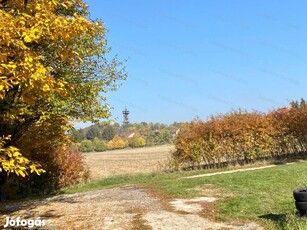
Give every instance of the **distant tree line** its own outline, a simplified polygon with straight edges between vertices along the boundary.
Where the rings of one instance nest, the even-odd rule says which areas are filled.
[[[77,144],[82,152],[100,151],[104,151],[108,149],[119,149],[129,147],[135,148],[139,147],[169,144],[173,143],[173,138],[176,134],[179,129],[181,124],[176,122],[170,125],[163,124],[159,123],[152,123],[142,122],[140,123],[134,123],[125,125],[121,125],[117,123],[111,124],[105,124],[103,125],[95,124],[89,127],[81,129],[72,129],[70,135],[71,133],[71,140]]]

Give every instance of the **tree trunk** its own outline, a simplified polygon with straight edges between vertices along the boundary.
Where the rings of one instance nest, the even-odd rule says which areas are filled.
[[[7,177],[6,179],[7,176],[5,172],[1,172],[3,173],[0,173],[0,201],[4,201],[6,200],[5,189],[6,181]]]

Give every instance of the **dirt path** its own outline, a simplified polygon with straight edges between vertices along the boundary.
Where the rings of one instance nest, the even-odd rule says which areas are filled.
[[[268,166],[263,166],[250,168],[236,169],[237,170],[224,171],[213,173],[209,173],[196,175],[192,176],[184,177],[183,178],[187,179],[203,177],[207,177],[216,175],[225,174],[229,174],[238,172],[251,171],[263,169],[268,168],[276,167],[278,165],[266,165]]]
[[[217,198],[211,197],[203,197],[191,199],[164,200],[153,193],[151,189],[147,187],[133,186],[123,186],[123,187],[93,191],[69,195],[62,195],[41,200],[6,204],[0,207],[0,212],[2,216],[0,219],[0,226],[4,226],[6,217],[21,217],[21,219],[36,219],[39,217],[47,222],[46,226],[39,229],[92,229],[96,230],[101,229],[108,230],[151,229],[156,230],[163,229],[168,229],[172,230],[177,229],[183,230],[198,229],[240,229],[244,230],[249,229],[262,229],[257,223],[218,223],[202,217],[203,209],[207,209],[206,206],[211,207],[210,203],[215,202]]]
[[[192,176],[184,177],[182,178],[187,179],[203,177],[208,177],[216,175],[225,174],[229,174],[239,172],[249,171],[253,171],[263,169],[270,168],[278,166],[279,165],[265,165],[267,166],[262,166],[249,168],[235,169],[237,170],[224,171],[212,173],[201,174]],[[285,163],[284,165],[289,165],[294,164],[297,162],[293,162],[289,163]],[[299,162],[303,162],[305,161],[301,161]]]

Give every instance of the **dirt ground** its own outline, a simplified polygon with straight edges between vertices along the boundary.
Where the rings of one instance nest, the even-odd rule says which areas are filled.
[[[128,230],[133,229],[145,230],[149,229],[158,230],[180,230],[227,229],[250,230],[262,229],[258,224],[253,222],[247,223],[238,222],[228,223],[215,222],[215,221],[201,217],[207,206],[212,207],[211,203],[215,202],[219,198],[211,197],[202,197],[191,199],[187,199],[165,200],[149,187],[143,187],[130,185],[117,188],[99,190],[69,195],[62,195],[40,200],[15,203],[8,203],[1,206],[0,211],[2,218],[0,218],[0,226],[4,226],[6,217],[11,217],[25,219],[40,219],[46,221],[46,226],[32,229],[80,229]],[[210,191],[204,192],[210,194]]]
[[[127,174],[144,173],[149,173],[154,172],[161,171],[171,154],[170,152],[175,149],[173,145],[164,145],[162,146],[148,147],[131,149],[115,150],[103,152],[93,152],[84,154],[86,163],[90,166],[91,177],[93,180],[98,179],[106,178],[111,176]]]

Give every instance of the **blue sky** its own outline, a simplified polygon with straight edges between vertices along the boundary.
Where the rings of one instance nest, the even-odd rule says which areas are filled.
[[[126,106],[130,111],[130,122],[159,122],[166,123],[191,121],[195,118],[206,119],[212,114],[223,113],[240,108],[250,110],[266,111],[288,105],[289,101],[306,97],[307,75],[307,1],[279,1],[275,0],[267,1],[219,0],[215,1],[203,0],[184,1],[176,0],[111,0],[87,0],[92,19],[101,19],[109,31],[107,35],[108,44],[112,47],[112,54],[118,54],[119,59],[129,59],[125,65],[129,76],[120,89],[107,95],[109,104],[114,108],[112,118],[122,123],[122,111]]]

